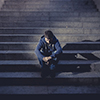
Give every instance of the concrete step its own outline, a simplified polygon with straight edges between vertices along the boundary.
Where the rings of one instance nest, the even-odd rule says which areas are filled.
[[[76,5],[76,6],[65,4],[66,5],[62,4],[64,5],[58,4],[50,4],[52,5],[48,4],[40,4],[42,5],[38,4],[24,4],[24,6],[22,6],[23,4],[21,6],[21,3],[19,7],[19,4],[8,4],[10,5],[5,5],[1,8],[4,9],[5,8],[12,9],[10,8],[16,9],[20,7],[20,8],[25,9],[33,9],[34,7],[34,9],[38,8],[39,10],[39,8],[44,9],[48,9],[52,8],[53,9],[57,8],[64,9],[96,9],[96,7],[94,6],[87,6],[89,5],[85,6],[87,5],[81,6],[83,5],[80,6]]]
[[[3,19],[1,20],[0,20],[1,24],[5,22],[5,23],[9,22],[7,23],[18,23],[16,22],[20,23],[18,22],[23,23],[29,23],[30,21],[30,23],[38,21],[39,22],[45,22],[43,23],[48,22],[49,23],[50,22],[54,22],[52,21],[57,22],[57,21],[60,22],[64,22],[62,21],[67,22],[84,22],[82,23],[87,22],[98,22],[99,23],[100,22],[100,18],[98,17],[71,17],[57,16],[59,17],[55,16],[50,16],[52,17],[48,16],[43,16],[39,17],[41,16],[35,16],[33,17],[29,16],[31,17],[28,16],[24,17],[20,16],[22,17],[18,16],[19,17],[11,16],[12,17],[8,16],[1,16],[0,19]]]
[[[0,27],[53,27],[66,28],[66,27],[69,28],[75,28],[73,27],[78,28],[100,28],[100,22],[94,22],[96,23],[92,22],[72,22],[58,21],[41,21],[27,22],[22,21],[24,22],[22,22],[18,21],[20,22],[15,21],[17,22],[12,22],[8,21],[10,22],[4,22],[0,23]]]
[[[67,50],[64,50],[62,55],[60,57],[61,60],[77,60],[75,59],[80,60],[80,59],[87,60],[99,60],[100,58],[100,50],[69,50],[71,51]],[[0,54],[0,60],[36,60],[37,58],[34,52],[34,50],[29,50],[31,51],[27,50],[28,51],[20,50],[4,50],[2,51],[1,49]]]
[[[36,94],[34,95],[39,94],[50,94],[48,95],[52,94],[76,94],[74,95],[79,94],[79,95],[82,94],[100,94],[100,86],[0,86],[0,94],[5,95],[7,95],[12,94],[10,95],[14,94],[14,98],[16,94],[19,95],[20,94],[24,96],[26,98],[23,94],[29,95],[27,94],[31,95]],[[59,97],[58,95],[56,96]],[[17,95],[16,97],[18,97]]]
[[[80,71],[85,71],[83,70],[87,71],[85,70],[90,71],[95,71],[99,72],[100,70],[100,66],[99,68],[100,64],[100,60],[80,60],[74,59],[76,60],[59,60],[57,67],[57,69],[55,70],[60,71],[68,71],[69,69],[73,71],[73,67],[75,72],[75,70]],[[9,66],[8,69],[9,71],[9,67],[10,67],[14,66],[13,67],[12,71],[14,68],[15,65],[16,67],[19,66],[24,66],[22,67],[26,66],[29,67],[27,66],[32,67],[33,66],[35,70],[36,66],[38,69],[40,66],[38,60],[1,60],[0,63],[1,71],[3,66],[4,67],[5,65],[5,67]],[[6,69],[5,70],[6,72]]]
[[[15,6],[21,6],[21,5],[24,5],[24,8],[25,6],[30,5],[32,6],[33,5],[33,6],[39,6],[40,5],[40,8],[41,6],[60,6],[61,7],[61,6],[70,6],[70,7],[77,7],[77,6],[80,7],[80,6],[85,6],[86,7],[86,6],[90,6],[90,7],[96,7],[93,2],[64,2],[62,1],[62,2],[58,2],[58,1],[57,2],[44,2],[42,1],[42,2],[29,2],[27,1],[27,2],[20,2],[20,3],[16,3],[16,2],[6,2],[4,3],[3,7],[5,7],[6,6],[9,7],[9,5],[14,6],[15,5]],[[40,4],[41,4],[41,5]]]
[[[54,11],[59,12],[64,12],[62,11],[71,12],[73,11],[74,13],[74,11],[79,12],[96,12],[98,10],[96,9],[65,9],[57,8],[53,9],[53,8],[48,9],[42,8],[44,9],[39,8],[35,9],[36,8],[29,8],[23,9],[25,8],[21,8],[17,7],[19,8],[12,8],[14,9],[10,8],[9,9],[7,8],[2,8],[2,11],[52,11],[56,12]]]
[[[93,2],[93,0],[43,0],[43,2],[77,2],[75,1],[79,2],[83,2],[88,1],[89,2]],[[29,1],[25,0],[16,0],[18,1],[14,0],[7,0],[4,2],[17,2],[15,3],[20,2],[41,2],[41,0],[35,1],[37,0],[32,1],[34,0],[27,0]]]
[[[41,34],[42,32],[42,35],[45,31],[46,30],[50,30],[54,33],[56,34],[57,32],[57,34],[61,33],[64,34],[68,34],[66,33],[71,34],[71,33],[74,34],[78,34],[79,33],[84,34],[82,33],[87,34],[99,34],[100,30],[100,28],[91,28],[93,29],[85,28],[66,28],[68,27],[64,28],[60,28],[46,27],[0,27],[0,34],[4,33],[2,34],[9,34],[7,33],[12,34],[13,32],[13,34],[17,33],[18,34],[25,34],[29,33],[32,34],[30,33],[35,34],[33,33],[37,34]]]
[[[99,22],[100,20],[100,18],[98,17],[55,17],[57,18],[53,17],[50,17],[50,21],[74,21],[87,22]]]
[[[100,85],[100,73],[96,72],[91,72],[77,73],[67,72],[69,73],[63,72],[65,73],[60,73],[54,78],[56,79],[52,79],[49,77],[45,79],[41,79],[40,73],[30,72],[13,72],[15,73],[11,72],[0,72],[0,82],[1,80],[0,85],[3,86],[34,86],[32,85],[37,86],[41,86],[39,85],[44,86],[42,85],[50,86],[65,85],[63,86],[68,85],[76,86],[83,85]]]
[[[81,13],[77,12],[72,12],[66,13],[68,12],[49,12],[37,11],[39,12],[32,11],[28,12],[30,11],[0,11],[0,16],[4,16],[0,18],[2,18],[7,16],[11,17],[9,16],[19,17],[23,16],[21,17],[28,17],[26,16],[31,17],[29,16],[35,17],[39,16],[39,17],[43,16],[46,17],[44,16],[49,17],[55,17],[53,16],[60,17],[74,17],[72,18],[77,17],[100,17],[100,13],[98,12],[79,12]]]
[[[19,45],[21,43],[25,43],[25,41],[28,45],[30,41],[30,45],[31,44],[34,42],[38,42],[39,41],[41,37],[44,33],[39,34],[33,33],[35,34],[18,34],[14,33],[16,34],[0,34],[0,41],[1,45],[3,42],[5,44],[9,42],[9,43],[12,42],[12,43],[17,42],[18,43],[19,41]],[[58,33],[54,33],[57,38],[60,42],[68,43],[69,42],[74,42],[72,43],[77,42],[82,42],[83,40],[83,43],[87,42],[87,43],[91,42],[92,43],[97,42],[95,43],[99,43],[100,39],[100,35],[98,34],[91,34],[91,37],[90,34],[66,34]]]
[[[56,72],[100,72],[100,60],[81,60],[78,59],[74,60],[60,60],[58,63],[56,70]],[[37,61],[39,60],[1,60],[0,63],[0,72],[39,72],[41,71],[39,62]]]
[[[60,42],[61,46],[63,49],[64,50],[100,50],[100,45],[99,47],[100,43],[100,42],[78,42],[74,43],[76,42],[71,43],[65,42]],[[0,48],[1,46],[0,50],[34,50],[36,47],[38,43],[39,42],[32,42],[34,43],[30,42],[0,42]]]
[[[21,3],[21,4],[24,3],[22,4],[29,3],[41,3],[39,4],[46,3],[55,3],[55,2],[63,4],[61,3],[76,3],[74,4],[81,3],[85,3],[86,5],[90,3],[94,4],[92,3],[94,3],[93,0],[89,1],[88,0],[82,1],[76,1],[78,2],[74,1],[67,1],[69,0],[63,1],[64,0],[60,1],[44,1],[46,0],[38,1],[31,1],[33,0],[29,1],[31,0],[27,1],[10,1],[6,0],[5,3],[6,4]]]

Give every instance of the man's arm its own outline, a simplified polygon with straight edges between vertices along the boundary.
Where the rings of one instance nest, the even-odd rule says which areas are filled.
[[[35,50],[35,53],[37,56],[38,57],[41,59],[43,59],[43,61],[47,62],[49,62],[47,61],[51,59],[50,55],[49,57],[46,57],[42,54],[41,54],[40,50],[43,46],[43,44],[42,40],[40,40]]]
[[[35,53],[37,56],[38,57],[41,59],[43,59],[44,55],[43,54],[42,55],[40,51],[43,46],[43,42],[44,41],[40,40],[35,50]]]
[[[56,51],[56,52],[51,55],[51,58],[53,58],[60,54],[62,51],[62,49],[58,40],[55,45]]]

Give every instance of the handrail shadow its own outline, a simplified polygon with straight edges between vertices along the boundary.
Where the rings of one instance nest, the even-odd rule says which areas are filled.
[[[72,51],[71,53],[66,52],[61,55],[59,60],[63,60],[67,61],[66,60],[70,62],[71,61],[72,61],[72,64],[68,64],[61,66],[62,65],[58,65],[57,70],[58,74],[57,75],[61,73],[62,72],[73,72],[71,73],[76,74],[76,72],[80,73],[85,72],[90,72],[92,70],[91,65],[92,63],[89,64],[87,63],[88,64],[84,63],[85,64],[77,63],[77,62],[81,61],[88,61],[92,60],[90,61],[94,60],[94,62],[98,60],[100,60],[100,58],[93,54],[92,52],[95,52],[96,50],[100,50],[100,48],[99,44],[95,45],[97,44],[93,44],[91,43],[98,42],[100,41],[100,40],[93,41],[89,40],[85,40],[80,43],[82,43],[84,44],[80,44],[78,43],[80,42],[76,42],[79,44],[72,43],[66,43],[64,47],[62,48],[64,52],[65,51],[70,51],[68,52]],[[83,43],[85,42],[91,42],[89,45]],[[73,63],[75,61],[76,61],[75,65],[74,63]],[[75,52],[73,51],[77,51],[78,52]],[[89,51],[91,52],[86,52]],[[82,52],[80,51],[82,51],[84,52]],[[78,51],[79,51],[81,52],[79,52]]]

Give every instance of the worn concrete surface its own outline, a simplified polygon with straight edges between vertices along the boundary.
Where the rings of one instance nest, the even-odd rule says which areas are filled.
[[[99,11],[100,11],[100,0],[94,0],[95,3]]]
[[[4,0],[0,0],[0,11],[2,6],[4,4]]]
[[[100,94],[100,86],[0,86],[0,94]]]

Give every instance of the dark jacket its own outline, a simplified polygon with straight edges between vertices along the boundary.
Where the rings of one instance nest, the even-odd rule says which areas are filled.
[[[48,43],[45,41],[45,38],[44,35],[41,38],[35,50],[35,53],[37,55],[37,57],[39,57],[40,59],[43,59],[43,57],[47,56],[47,55],[51,56],[53,58],[60,54],[60,53],[62,53],[62,49],[59,42],[58,39],[54,36],[52,41],[51,44],[48,45]],[[41,53],[41,50],[44,52],[44,54]],[[53,52],[56,51],[56,53],[51,53]],[[44,55],[45,54],[45,55]]]

